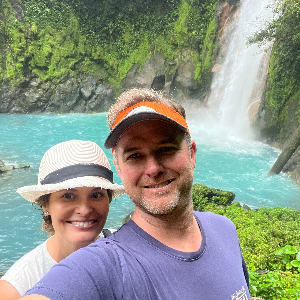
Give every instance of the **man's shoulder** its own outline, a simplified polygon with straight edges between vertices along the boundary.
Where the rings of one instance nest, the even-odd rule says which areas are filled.
[[[214,222],[221,225],[222,224],[229,226],[233,226],[235,229],[235,226],[231,220],[226,217],[225,216],[210,212],[206,212],[194,211],[194,215],[198,218],[201,223],[206,222]]]

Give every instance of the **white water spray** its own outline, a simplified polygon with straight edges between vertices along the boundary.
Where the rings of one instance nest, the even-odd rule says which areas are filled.
[[[269,53],[262,52],[257,45],[252,45],[247,48],[246,42],[248,37],[258,30],[257,21],[262,19],[267,20],[273,15],[268,5],[272,5],[274,1],[266,0],[255,1],[251,0],[242,0],[240,8],[236,12],[234,17],[226,27],[222,37],[223,43],[222,51],[215,67],[216,71],[214,75],[211,87],[211,93],[207,102],[207,108],[201,108],[196,114],[191,114],[191,119],[197,119],[197,124],[192,125],[196,131],[202,130],[209,131],[211,137],[226,139],[252,139],[252,134],[250,120],[255,118],[255,114],[258,110],[259,105],[266,79],[269,61]]]

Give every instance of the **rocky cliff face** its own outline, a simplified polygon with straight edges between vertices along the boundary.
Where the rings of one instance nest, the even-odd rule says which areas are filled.
[[[285,116],[280,118],[281,117],[274,116],[271,110],[266,103],[265,99],[262,99],[257,119],[254,126],[258,129],[260,135],[259,138],[264,142],[272,146],[282,150],[288,149],[290,146],[290,144],[294,138],[295,133],[299,130],[299,116],[295,112],[299,111],[300,107],[300,98],[299,93],[288,100],[285,106],[285,110],[281,114]],[[289,159],[281,171],[290,175],[295,182],[300,185],[300,149],[299,146]]]
[[[0,113],[45,113],[50,112],[61,113],[80,112],[84,113],[101,112],[107,111],[117,96],[114,88],[108,83],[103,81],[102,77],[92,76],[85,74],[81,74],[76,77],[72,76],[65,78],[59,82],[44,82],[35,77],[26,79],[18,86],[13,88],[8,85],[4,85],[0,87]],[[183,60],[167,63],[161,55],[158,54],[151,56],[141,68],[137,65],[133,66],[123,81],[121,92],[130,88],[136,87],[141,88],[152,88],[156,90],[162,90],[166,95],[171,97],[180,102],[186,101],[192,97],[199,99],[203,97],[200,91],[201,86],[194,79],[195,64],[192,58],[186,56]]]
[[[163,91],[166,95],[171,97],[181,103],[190,100],[194,100],[198,102],[205,101],[209,92],[209,87],[204,88],[199,81],[195,80],[194,77],[196,66],[193,58],[189,56],[188,48],[186,52],[182,57],[168,63],[160,54],[155,54],[147,60],[143,66],[134,65],[123,80],[121,90],[116,91],[113,86],[103,79],[101,75],[79,74],[61,79],[60,82],[52,81],[45,82],[30,73],[20,85],[13,87],[4,83],[0,88],[0,113],[45,113],[49,112],[60,113],[80,112],[84,113],[103,112],[107,111],[118,95],[117,94],[132,87],[145,88],[150,88]],[[238,0],[228,0],[220,3],[218,10],[219,29],[217,38],[221,41],[221,37],[225,26],[237,7]],[[15,0],[10,0],[17,13],[18,18],[23,19],[23,11]],[[222,47],[221,42],[216,53]]]
[[[59,83],[53,82],[45,82],[41,81],[36,78],[31,78],[22,82],[22,84],[12,89],[9,85],[3,85],[0,89],[0,113],[19,113],[23,114],[30,113],[42,113],[53,112],[58,113],[81,112],[87,113],[96,112],[102,112],[106,111],[114,100],[115,96],[110,86],[107,84],[100,82],[98,78],[83,75],[76,78],[72,77],[66,78]]]

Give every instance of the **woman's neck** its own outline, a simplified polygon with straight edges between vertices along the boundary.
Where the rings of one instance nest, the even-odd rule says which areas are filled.
[[[59,262],[77,250],[88,245],[89,244],[73,244],[62,239],[58,235],[54,234],[51,238],[48,239],[46,245],[47,245],[47,249],[50,255],[57,263]]]

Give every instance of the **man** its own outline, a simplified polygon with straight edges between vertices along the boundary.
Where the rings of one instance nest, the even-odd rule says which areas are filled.
[[[55,299],[199,299],[212,300],[221,299],[250,300],[248,288],[248,273],[241,253],[235,228],[232,222],[224,217],[210,213],[194,212],[191,191],[196,160],[196,144],[191,139],[185,117],[184,109],[175,102],[164,98],[158,93],[150,90],[134,89],[122,94],[108,112],[107,119],[111,131],[105,143],[105,148],[112,148],[115,166],[127,193],[135,205],[135,210],[131,219],[107,239],[101,239],[89,246],[76,252],[54,267],[28,294],[33,294],[25,299]]]

